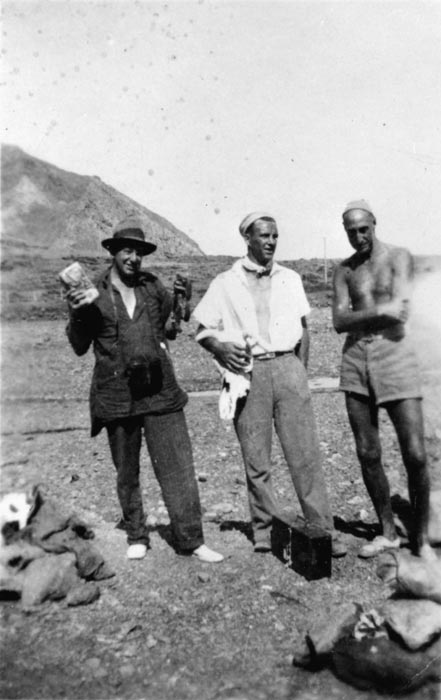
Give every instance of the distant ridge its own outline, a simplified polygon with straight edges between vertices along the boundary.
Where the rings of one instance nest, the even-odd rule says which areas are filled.
[[[149,238],[159,246],[154,259],[165,259],[180,256],[204,255],[198,245],[188,236],[164,218],[149,210],[105,183],[97,176],[83,176],[63,170],[51,164],[33,157],[16,146],[2,144],[1,151],[2,173],[2,250],[16,255],[30,254],[51,258],[86,256],[96,257],[106,255],[100,241],[111,235],[113,225],[129,214],[137,214],[146,224],[149,231]]]

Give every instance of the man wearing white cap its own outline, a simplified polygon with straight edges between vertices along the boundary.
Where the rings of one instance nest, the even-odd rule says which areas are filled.
[[[412,258],[408,250],[379,242],[375,234],[376,219],[370,205],[364,200],[349,202],[343,213],[343,225],[355,253],[335,269],[334,284],[333,322],[338,333],[348,332],[343,349],[340,387],[345,393],[348,416],[353,432],[364,481],[380,522],[382,533],[362,548],[358,556],[365,558],[372,557],[388,549],[398,549],[400,545],[394,522],[388,482],[382,464],[378,420],[378,410],[380,406],[386,409],[395,428],[408,478],[410,500],[413,513],[413,530],[410,534],[412,548],[415,553],[428,558],[435,556],[428,542],[429,494],[429,478],[426,462],[420,385],[416,358],[405,326],[409,313],[409,301],[413,269]]]
[[[145,558],[149,541],[139,481],[141,440],[144,433],[153,468],[169,513],[174,544],[180,552],[192,554],[202,561],[212,563],[223,561],[223,556],[204,545],[199,496],[194,470],[192,451],[183,409],[188,397],[177,383],[165,339],[175,337],[176,331],[169,322],[173,299],[153,274],[141,270],[142,257],[156,251],[156,245],[145,240],[144,225],[137,217],[128,217],[116,226],[112,237],[103,240],[102,244],[112,255],[112,264],[97,282],[98,298],[92,301],[85,290],[78,289],[68,293],[70,316],[67,334],[75,352],[81,356],[93,345],[95,364],[90,394],[90,404],[93,436],[106,429],[117,478],[117,491],[128,541],[127,557],[132,560]]]
[[[278,239],[277,225],[273,217],[265,212],[253,212],[240,223],[239,230],[247,245],[247,255],[233,264],[232,268],[216,277],[194,312],[194,317],[200,323],[197,337],[204,348],[211,352],[222,367],[233,373],[240,373],[252,363],[250,387],[247,395],[238,400],[234,421],[243,456],[247,480],[255,552],[268,552],[271,548],[271,529],[273,517],[279,513],[271,481],[271,447],[273,421],[277,431],[304,516],[310,522],[333,532],[333,522],[321,466],[319,449],[306,372],[309,344],[306,317],[310,310],[299,274],[273,261]],[[333,556],[343,556],[346,552],[344,544],[333,537]],[[234,341],[225,340],[229,335]]]

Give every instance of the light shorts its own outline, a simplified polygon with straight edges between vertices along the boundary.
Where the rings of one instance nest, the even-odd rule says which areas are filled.
[[[403,332],[387,329],[381,332],[365,334],[358,333],[348,334],[343,349],[340,382],[340,391],[351,392],[374,398],[377,406],[387,402],[411,398],[422,398],[421,384],[418,365],[411,341]]]

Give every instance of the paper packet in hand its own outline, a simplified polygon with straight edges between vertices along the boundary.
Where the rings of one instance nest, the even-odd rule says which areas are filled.
[[[99,295],[99,293],[92,283],[81,264],[77,262],[73,262],[59,273],[59,277],[62,287],[62,294],[65,299],[68,292],[74,290],[83,290],[86,294],[87,300],[90,304],[97,299]]]

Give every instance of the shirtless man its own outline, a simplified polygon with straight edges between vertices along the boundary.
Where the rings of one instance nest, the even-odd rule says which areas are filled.
[[[395,428],[407,474],[413,526],[410,538],[413,553],[429,558],[435,555],[428,542],[429,496],[429,477],[426,463],[421,395],[417,363],[405,327],[409,312],[409,298],[412,276],[412,257],[406,249],[385,244],[378,240],[375,233],[376,219],[368,203],[362,199],[348,204],[343,213],[343,225],[355,253],[337,266],[334,277],[333,323],[337,333],[348,333],[343,349],[340,389],[345,392],[347,411],[365,484],[380,522],[382,534],[363,547],[358,555],[364,558],[372,557],[387,549],[398,549],[400,545],[393,518],[389,486],[382,464],[378,420],[378,410],[380,406],[385,408]]]

